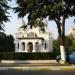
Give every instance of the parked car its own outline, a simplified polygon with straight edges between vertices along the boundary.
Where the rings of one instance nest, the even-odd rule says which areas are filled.
[[[71,64],[75,64],[75,52],[72,53],[67,55],[66,53],[66,61]],[[59,55],[56,57],[56,61],[59,62],[60,62],[61,58],[61,55]]]

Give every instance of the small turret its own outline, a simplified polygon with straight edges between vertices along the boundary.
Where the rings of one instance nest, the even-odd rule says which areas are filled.
[[[18,31],[25,31],[25,30],[27,26],[24,21],[22,17],[19,21]]]

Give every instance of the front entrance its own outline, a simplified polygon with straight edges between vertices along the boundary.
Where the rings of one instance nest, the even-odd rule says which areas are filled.
[[[28,52],[32,52],[33,50],[33,43],[31,42],[29,42],[27,46],[27,50]]]

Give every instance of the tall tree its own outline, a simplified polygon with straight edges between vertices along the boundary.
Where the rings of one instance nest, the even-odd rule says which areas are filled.
[[[72,36],[68,35],[70,36],[65,36],[65,49],[69,51],[66,52],[70,53],[73,49],[74,50],[75,45],[74,41],[75,42]],[[58,52],[60,48],[59,49],[60,43],[60,38],[59,37],[53,41],[53,50],[54,52]]]
[[[0,32],[0,52],[14,52],[15,50],[14,39],[12,35],[7,35],[4,33]]]
[[[2,23],[9,21],[8,16],[9,12],[8,14],[8,11],[10,8],[9,4],[8,6],[8,1],[12,1],[10,0],[0,0],[0,30],[4,30],[3,27],[4,29],[4,24]]]
[[[51,20],[54,20],[57,26],[60,39],[60,45],[61,59],[64,63],[66,59],[65,58],[65,51],[64,46],[65,42],[64,44],[65,29],[65,20],[70,16],[74,16],[75,14],[75,0],[18,0],[15,2],[19,5],[15,8],[17,10],[14,12],[18,12],[18,16],[20,17],[24,17],[26,14],[30,14],[28,16],[29,22],[32,18],[34,20],[38,18],[44,18],[48,17],[50,21]]]

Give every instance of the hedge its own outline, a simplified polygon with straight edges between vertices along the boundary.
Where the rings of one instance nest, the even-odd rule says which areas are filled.
[[[53,53],[55,52],[47,53],[22,53],[8,52],[0,52],[0,59],[9,60],[49,60],[57,58],[55,57],[60,53]]]

